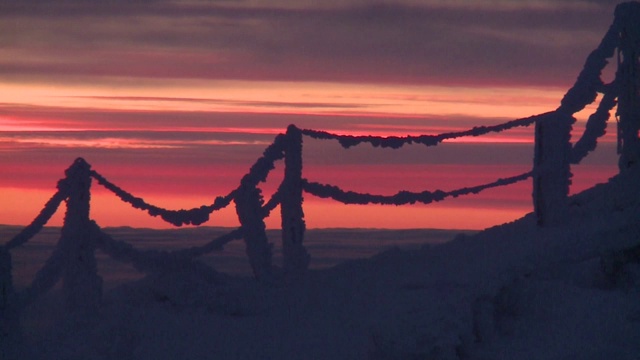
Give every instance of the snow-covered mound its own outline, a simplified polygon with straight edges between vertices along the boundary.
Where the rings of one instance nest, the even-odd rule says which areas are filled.
[[[304,279],[291,283],[263,283],[252,279],[224,276],[198,264],[181,272],[155,275],[117,288],[107,293],[99,317],[88,319],[63,313],[53,298],[33,305],[24,317],[24,347],[21,358],[46,359],[600,359],[640,360],[640,270],[638,250],[640,243],[640,170],[632,170],[570,198],[569,217],[564,225],[539,228],[533,215],[471,235],[461,235],[442,245],[426,245],[417,251],[390,250],[368,259],[346,262],[330,269],[310,271]]]

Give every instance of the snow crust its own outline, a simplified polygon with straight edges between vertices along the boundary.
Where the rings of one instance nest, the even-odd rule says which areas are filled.
[[[424,246],[418,250],[389,250],[368,259],[350,261],[326,270],[309,270],[304,278],[292,283],[266,283],[243,277],[224,276],[197,262],[170,272],[157,273],[108,291],[95,318],[68,314],[54,293],[31,305],[22,317],[23,335],[3,349],[5,358],[53,359],[543,359],[607,359],[636,360],[640,351],[640,265],[632,260],[612,269],[609,265],[625,250],[640,245],[640,204],[639,169],[634,169],[569,199],[569,212],[566,224],[539,228],[533,215],[471,235],[460,235],[445,244]]]

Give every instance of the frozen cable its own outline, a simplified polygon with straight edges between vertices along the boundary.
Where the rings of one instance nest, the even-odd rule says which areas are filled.
[[[393,136],[386,137],[374,136],[363,136],[341,135],[331,133],[324,131],[305,129],[301,130],[302,134],[317,139],[330,139],[337,140],[345,149],[363,143],[369,143],[375,147],[390,148],[397,149],[408,144],[421,144],[427,146],[435,146],[445,140],[469,136],[479,136],[494,132],[499,132],[516,127],[528,126],[532,124],[539,118],[550,114],[549,112],[524,118],[513,120],[502,124],[490,126],[478,126],[468,130],[432,135],[407,136],[403,137]]]
[[[369,194],[343,190],[336,186],[313,182],[303,179],[303,190],[313,195],[323,198],[331,198],[345,204],[368,204],[401,205],[419,203],[427,204],[443,200],[448,197],[456,197],[469,194],[476,194],[486,189],[496,187],[509,185],[526,179],[532,176],[534,172],[528,172],[519,175],[498,180],[494,182],[477,186],[464,188],[446,192],[441,190],[417,192],[402,191],[390,196]]]
[[[209,220],[209,215],[213,212],[221,209],[229,205],[235,195],[235,190],[223,197],[217,197],[212,205],[204,205],[198,208],[194,208],[186,210],[168,210],[149,204],[142,199],[134,196],[112,183],[92,169],[91,175],[101,185],[111,191],[123,201],[128,203],[135,208],[147,211],[152,216],[160,216],[163,220],[176,226],[180,226],[186,224],[199,225]]]

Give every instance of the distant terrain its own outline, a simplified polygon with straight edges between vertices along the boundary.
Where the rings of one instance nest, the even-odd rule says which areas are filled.
[[[333,228],[331,229],[310,229],[305,232],[305,245],[311,255],[311,268],[316,269],[329,267],[350,259],[366,258],[385,250],[395,247],[403,249],[416,249],[425,244],[437,244],[451,240],[458,234],[472,234],[478,231],[470,230],[417,229],[357,229]],[[104,230],[116,239],[126,241],[141,249],[169,250],[199,245],[228,232],[232,228],[202,226],[196,228],[154,229],[126,227],[111,227]],[[27,285],[37,270],[43,265],[58,240],[60,227],[46,227],[26,245],[13,250],[14,281],[18,287]],[[227,245],[224,250],[203,258],[204,262],[219,271],[236,275],[250,275],[251,271],[244,248],[244,240],[237,240]],[[135,279],[141,276],[135,269],[117,262],[98,251],[98,266],[108,288],[126,280]],[[281,261],[280,229],[267,230],[267,234],[274,247],[274,262],[279,265]],[[0,225],[0,242],[5,243],[24,227],[11,225]]]

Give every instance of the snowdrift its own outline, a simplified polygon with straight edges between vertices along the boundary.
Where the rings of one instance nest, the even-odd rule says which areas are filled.
[[[640,270],[638,250],[640,243],[640,170],[632,169],[571,198],[566,224],[539,228],[533,215],[471,235],[460,235],[445,244],[423,246],[418,250],[390,250],[367,259],[349,261],[325,270],[313,270],[296,282],[259,282],[251,278],[225,275],[197,263],[180,271],[151,276],[115,288],[106,294],[98,317],[87,318],[65,312],[55,293],[30,306],[22,317],[23,333],[2,349],[5,358],[54,359],[616,359],[637,360],[640,355]]]

